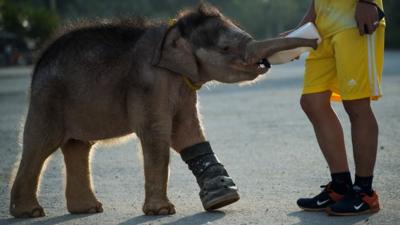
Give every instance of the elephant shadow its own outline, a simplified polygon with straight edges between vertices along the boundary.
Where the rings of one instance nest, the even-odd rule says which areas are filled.
[[[0,220],[0,225],[7,224],[7,225],[18,224],[41,225],[54,225],[64,223],[69,221],[82,219],[93,215],[88,214],[85,214],[77,215],[65,214],[65,215],[54,217],[47,218],[27,219],[11,218]]]

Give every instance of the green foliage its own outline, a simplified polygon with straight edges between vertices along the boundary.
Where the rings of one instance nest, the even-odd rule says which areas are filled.
[[[226,0],[207,0],[211,3],[220,8],[222,12],[240,24],[253,35],[258,38],[275,36],[281,32],[295,27],[298,23],[306,11],[311,0]],[[99,17],[122,16],[139,15],[154,18],[168,18],[173,17],[178,10],[185,7],[196,5],[199,0],[121,0],[117,1],[101,0],[74,0],[64,1],[58,0],[58,6],[60,10],[60,14],[64,21],[73,20],[80,17]],[[387,15],[387,22],[386,43],[389,48],[400,48],[400,0],[384,0],[384,3]]]
[[[54,31],[57,28],[59,20],[57,15],[52,11],[42,8],[38,8],[40,9],[35,9],[30,11],[28,14],[27,21],[29,21],[29,26],[25,31],[27,36],[40,42],[42,42],[50,36]]]
[[[4,30],[8,31],[21,35],[24,33],[23,21],[25,16],[24,13],[20,12],[20,10],[17,6],[13,4],[9,4],[8,1],[3,1],[1,7],[1,14],[2,18],[1,23],[2,21],[1,26]]]
[[[298,23],[306,11],[311,0],[218,0],[209,0],[207,1],[217,6],[225,14],[241,25],[245,29],[258,38],[270,37],[275,36],[281,32],[295,27]],[[90,18],[138,16],[167,19],[175,16],[177,11],[183,8],[196,5],[200,0],[120,0],[116,1],[104,0],[53,0],[56,4],[57,12],[61,21],[65,23],[83,18]],[[0,4],[2,16],[1,26],[5,29],[37,39],[44,40],[56,26],[59,21],[58,16],[53,12],[42,7],[49,7],[51,0],[0,0]],[[386,34],[388,47],[393,47],[400,48],[400,0],[385,0],[384,2],[387,15],[387,30]],[[28,19],[31,31],[22,26],[23,19]]]
[[[391,48],[395,48],[400,49],[400,1],[398,0],[386,0],[385,2],[384,0],[385,8],[385,12],[387,17],[386,20],[387,25],[386,34],[386,46],[387,46]]]
[[[220,8],[222,12],[243,26],[244,28],[257,37],[273,36],[287,29],[292,28],[297,24],[304,14],[310,1],[279,0],[253,0],[249,1],[241,0],[209,0],[208,2]],[[74,0],[70,1],[59,1],[58,4],[62,18],[67,21],[82,17],[98,17],[129,16],[133,15],[153,18],[170,18],[175,16],[176,12],[183,8],[195,6],[200,1],[196,0],[123,0],[118,1],[96,0]]]
[[[225,1],[211,0],[212,3],[220,7],[225,14],[237,21],[248,31],[255,36],[260,38],[263,37],[269,37],[274,36],[288,29],[294,28],[300,21],[306,11],[309,1],[271,0],[255,0],[249,1],[237,0]]]
[[[47,9],[42,6],[40,7],[34,7],[33,4],[27,3],[20,3],[17,1],[2,0],[0,4],[0,13],[1,17],[0,24],[1,29],[10,32],[14,33],[21,37],[29,38],[39,43],[41,43],[51,35],[57,27],[59,23],[59,18],[55,12]]]

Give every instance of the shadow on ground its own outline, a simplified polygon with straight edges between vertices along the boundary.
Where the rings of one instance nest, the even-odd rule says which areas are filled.
[[[0,224],[9,224],[7,225],[15,224],[19,224],[29,222],[30,225],[54,225],[63,223],[74,220],[78,220],[87,217],[92,216],[89,214],[81,215],[77,215],[65,214],[65,215],[53,217],[46,218],[28,219],[20,219],[12,218],[4,219],[0,219]],[[91,214],[94,215],[96,214]]]
[[[318,225],[322,223],[326,224],[339,225],[351,225],[356,224],[362,221],[368,222],[369,218],[372,215],[364,215],[349,217],[339,217],[329,216],[324,212],[313,212],[297,211],[288,214],[288,217],[295,217],[299,219],[299,222],[292,225]]]
[[[185,225],[189,224],[194,225],[200,225],[207,224],[214,221],[221,219],[225,216],[225,213],[220,211],[217,211],[213,212],[204,212],[198,213],[181,218],[175,221],[171,222],[164,223],[164,225]],[[119,224],[120,225],[136,225],[144,223],[162,219],[169,216],[146,216],[142,215],[142,216],[135,217]]]

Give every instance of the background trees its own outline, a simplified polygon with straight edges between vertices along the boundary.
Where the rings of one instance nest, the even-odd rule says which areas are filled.
[[[58,25],[82,18],[128,16],[132,15],[166,19],[174,16],[179,9],[197,4],[198,0],[116,0],[114,1],[104,0],[0,0],[0,30],[12,32],[24,37],[30,38],[40,43],[50,35]],[[249,1],[241,0],[209,0],[209,2],[220,8],[222,12],[235,20],[256,37],[269,37],[277,35],[278,33],[296,26],[308,7],[310,0],[253,0]],[[388,17],[387,40],[387,46],[390,47],[400,48],[400,5],[400,1],[396,0],[385,0],[385,9]]]
[[[34,1],[31,2],[14,0],[12,2],[7,0],[0,0],[0,30],[14,33],[18,36],[28,38],[38,43],[41,43],[51,35],[60,23],[59,17],[55,11],[47,8],[43,5],[38,4],[34,4]]]

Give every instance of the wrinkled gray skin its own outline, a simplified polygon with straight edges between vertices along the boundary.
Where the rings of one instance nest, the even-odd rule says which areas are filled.
[[[279,50],[303,46],[316,47],[316,41],[297,39],[277,40],[257,42],[248,34],[232,23],[211,6],[201,5],[198,9],[181,13],[176,24],[171,27],[165,24],[151,24],[140,21],[102,25],[97,24],[74,29],[60,37],[48,47],[37,64],[32,78],[30,103],[23,136],[23,154],[17,175],[11,192],[10,213],[16,217],[39,217],[45,215],[43,209],[39,204],[36,196],[39,176],[44,162],[49,155],[59,148],[63,151],[67,173],[66,197],[68,210],[72,213],[91,213],[102,212],[102,205],[96,198],[91,188],[89,165],[89,153],[93,144],[98,141],[136,133],[141,142],[144,159],[145,183],[145,202],[143,208],[144,213],[150,215],[176,213],[167,196],[167,187],[170,147],[179,152],[183,149],[206,140],[200,122],[196,106],[197,94],[181,79],[184,75],[195,84],[200,85],[212,80],[229,83],[251,80],[268,71],[255,63]]]

